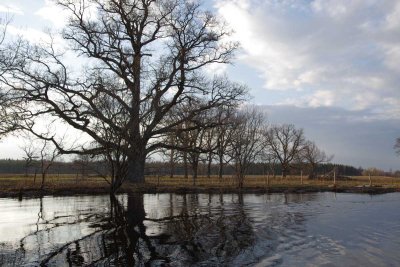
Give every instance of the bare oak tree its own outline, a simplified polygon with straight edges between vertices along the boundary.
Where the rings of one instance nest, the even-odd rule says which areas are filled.
[[[232,161],[238,182],[238,188],[243,188],[244,180],[249,168],[256,160],[261,159],[262,152],[264,148],[263,131],[266,124],[264,114],[260,112],[255,108],[249,108],[237,111],[234,118],[235,123],[231,125],[233,132],[230,139],[228,153]]]
[[[161,151],[163,156],[164,156],[168,163],[169,167],[169,177],[172,178],[174,177],[177,161],[178,163],[180,154],[178,150],[174,148],[170,148],[172,149],[162,149]],[[172,147],[176,146],[177,142],[179,141],[177,137],[176,132],[175,133],[171,133],[166,136],[164,140],[168,145]]]
[[[25,177],[28,177],[29,169],[29,168],[33,167],[33,166],[35,162],[38,158],[37,152],[31,139],[25,145],[21,147],[25,155],[24,154],[23,159],[25,162]],[[35,184],[35,180],[34,178],[34,182]],[[36,179],[36,174],[35,177]]]
[[[177,129],[176,133],[177,143],[172,148],[177,148],[191,165],[191,169],[193,185],[196,185],[196,181],[198,174],[198,169],[201,158],[201,155],[210,153],[213,151],[213,147],[209,147],[207,143],[207,136],[217,124],[212,116],[212,110],[207,110],[190,119],[183,122]],[[193,102],[192,105],[181,109],[177,109],[176,115],[178,119],[187,116],[186,114],[191,112],[191,109],[196,108],[200,105],[204,105],[200,102]]]
[[[162,141],[162,137],[174,131],[182,122],[190,120],[204,111],[224,105],[242,98],[246,90],[240,86],[226,86],[226,82],[210,81],[201,74],[201,70],[208,65],[216,63],[229,63],[238,44],[223,41],[229,33],[224,25],[212,14],[203,10],[197,1],[169,0],[129,0],[125,1],[117,0],[104,1],[60,0],[58,4],[68,10],[71,15],[62,36],[69,44],[67,52],[77,55],[82,62],[82,70],[78,72],[68,67],[64,62],[63,53],[57,50],[53,44],[39,46],[26,44],[18,53],[18,59],[11,71],[11,77],[6,81],[6,85],[13,88],[16,99],[28,104],[23,114],[28,130],[33,131],[36,136],[53,143],[63,154],[104,154],[109,155],[115,151],[124,159],[122,168],[130,181],[138,183],[144,182],[144,166],[147,155],[157,150],[170,147]],[[43,135],[33,129],[37,117],[48,115],[83,133],[93,141],[73,147],[66,147],[54,134]],[[172,122],[167,119],[174,107],[190,106],[199,99],[203,101],[189,112],[185,118]]]
[[[41,180],[41,190],[43,190],[45,183],[46,178],[51,166],[53,165],[55,161],[60,155],[58,149],[53,146],[51,142],[45,140],[41,142],[43,143],[39,149],[39,153],[38,157],[40,162]]]
[[[25,158],[24,156],[26,167],[26,175],[27,173],[27,169],[34,164],[38,164],[38,168],[36,168],[40,171],[41,179],[40,187],[43,191],[45,184],[47,175],[50,169],[54,164],[56,159],[60,157],[61,155],[57,148],[49,141],[39,139],[32,136],[27,135],[25,138],[27,142],[22,148],[25,153]],[[36,181],[36,171],[35,169],[34,184]]]
[[[282,125],[277,125],[272,127],[265,133],[266,147],[276,158],[280,162],[282,170],[282,175],[284,178],[288,174],[291,167],[292,162],[297,159],[301,152],[304,147],[305,141],[304,135],[302,129],[296,129],[294,125],[290,124],[286,124]]]
[[[312,179],[316,178],[316,169],[320,163],[326,163],[331,161],[333,157],[333,155],[329,156],[317,146],[314,142],[308,141],[304,144],[304,146],[301,152],[301,156],[304,161],[308,164],[309,168],[309,178]]]
[[[218,176],[221,180],[223,175],[224,166],[229,163],[232,158],[228,157],[228,153],[229,145],[234,133],[234,129],[235,121],[234,112],[235,110],[233,106],[226,106],[218,108],[217,113],[216,120],[219,122],[215,129],[215,133],[216,145],[215,152],[218,164]]]

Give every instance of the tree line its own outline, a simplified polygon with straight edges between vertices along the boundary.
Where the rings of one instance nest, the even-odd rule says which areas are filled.
[[[223,107],[211,113],[204,113],[199,117],[194,117],[192,121],[187,121],[164,139],[165,147],[163,151],[164,158],[169,162],[169,167],[172,176],[177,162],[181,162],[185,177],[189,177],[189,171],[195,185],[200,161],[207,166],[206,176],[210,177],[213,164],[218,166],[218,175],[221,179],[226,166],[232,167],[237,178],[239,186],[242,186],[246,175],[254,164],[266,164],[268,173],[276,174],[278,165],[283,178],[301,165],[310,178],[316,178],[316,170],[319,164],[328,162],[332,159],[313,142],[306,140],[302,129],[297,129],[293,124],[270,125],[266,119],[265,114],[256,107],[244,106],[240,107]],[[198,128],[194,130],[181,130],[196,123],[208,124],[209,127]],[[176,144],[185,149],[174,149]]]
[[[69,161],[56,161],[52,164],[47,173],[49,175],[71,175],[78,176],[78,180],[97,176],[97,170],[101,169],[106,172],[108,168],[104,168],[104,162],[95,162],[89,159],[88,161],[79,158]],[[325,174],[329,173],[332,169],[337,168],[338,174],[346,176],[368,176],[369,174],[379,176],[400,176],[400,171],[389,172],[374,168],[370,168],[364,169],[360,167],[357,168],[353,166],[331,163],[323,163],[318,165],[316,172],[323,177]],[[40,161],[34,160],[28,166],[25,159],[0,159],[0,174],[7,175],[14,175],[31,176],[36,173],[40,178]],[[169,161],[153,161],[151,162],[146,162],[145,175],[158,175],[166,177],[184,176],[185,172],[184,165],[180,161],[175,163],[175,167],[172,172]],[[248,175],[268,175],[267,170],[273,167],[268,164],[264,163],[252,163]],[[208,171],[208,165],[203,161],[199,162],[198,174],[201,176],[206,176]],[[211,166],[211,176],[216,177],[219,171],[219,166],[214,162]],[[230,166],[224,166],[223,173],[230,176],[235,174],[234,169]],[[294,168],[289,175],[301,175],[301,166]],[[275,175],[281,177],[282,171],[279,165],[275,165]],[[188,178],[192,177],[189,172]],[[271,177],[274,173],[270,173]],[[308,174],[304,172],[304,175]]]

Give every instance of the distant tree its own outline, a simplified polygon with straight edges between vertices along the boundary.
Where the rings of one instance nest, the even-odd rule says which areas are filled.
[[[211,169],[214,157],[216,150],[216,127],[213,127],[206,129],[204,136],[204,148],[206,152],[205,153],[206,171],[206,175],[209,179],[211,176]],[[211,119],[215,119],[215,114],[209,114],[210,118]]]
[[[236,107],[230,106],[223,106],[218,109],[216,119],[218,121],[218,125],[215,128],[216,147],[215,150],[216,157],[218,164],[218,176],[221,180],[223,175],[224,166],[229,163],[232,158],[228,156],[229,145],[233,135],[234,131],[235,120],[234,116]]]
[[[51,142],[45,140],[43,141],[39,151],[39,156],[41,175],[41,187],[39,188],[43,189],[45,185],[45,182],[47,174],[50,168],[54,163],[57,158],[61,155],[57,148],[53,146]]]
[[[41,175],[41,182],[40,187],[42,191],[44,188],[48,172],[55,162],[55,160],[61,156],[60,152],[57,149],[51,142],[44,140],[38,139],[33,136],[27,135],[25,138],[27,142],[23,149],[26,155],[24,156],[25,162],[25,168],[32,165],[34,162],[34,160],[37,161],[39,170]],[[35,172],[34,183],[36,179],[36,170]]]
[[[308,164],[309,168],[309,178],[312,179],[316,178],[316,172],[318,165],[322,163],[326,163],[331,161],[333,157],[333,155],[329,156],[327,156],[325,152],[318,148],[318,147],[314,142],[308,141],[304,144],[302,151],[301,149],[301,158]]]
[[[285,177],[289,172],[292,166],[291,165],[299,156],[305,144],[304,134],[302,129],[296,129],[294,125],[290,124],[285,124],[281,125],[277,125],[272,127],[265,133],[266,147],[276,158],[280,163],[282,171],[282,176]]]
[[[267,169],[267,173],[269,176],[270,172],[275,178],[276,174],[276,166],[278,161],[276,155],[269,150],[268,150],[264,148],[263,152],[262,153],[262,160],[264,163],[263,170],[263,174],[265,174],[264,172],[265,170],[265,166]]]
[[[21,147],[25,155],[24,154],[23,159],[25,162],[25,174],[26,178],[28,176],[29,168],[33,167],[35,162],[38,158],[37,152],[32,141],[30,139],[30,141],[26,143],[23,147]],[[35,177],[36,179],[36,174]]]
[[[369,167],[371,168],[366,168],[368,169],[363,170],[362,175],[365,176],[371,175],[374,176],[385,176],[386,174],[386,172],[385,171],[374,167]]]
[[[169,177],[171,178],[173,177],[175,173],[175,169],[176,165],[179,160],[179,155],[180,157],[179,151],[176,150],[178,149],[172,148],[170,149],[162,149],[161,151],[163,156],[164,156],[168,163],[169,167]],[[164,140],[168,145],[172,147],[179,141],[177,138],[176,132],[167,135]]]
[[[213,151],[213,147],[208,147],[206,138],[210,131],[215,127],[216,123],[210,115],[212,114],[210,110],[200,113],[191,119],[184,122],[182,124],[178,129],[177,134],[178,143],[173,147],[175,147],[183,151],[189,162],[191,166],[192,177],[193,181],[193,185],[195,185],[198,174],[198,169],[202,154],[207,154]],[[195,106],[203,104],[199,103],[193,103],[192,106],[177,110],[177,116],[186,116],[185,113],[189,112],[193,108],[198,108]]]
[[[251,165],[261,157],[264,146],[264,139],[263,132],[265,125],[265,119],[264,114],[259,111],[254,107],[236,111],[238,112],[233,116],[234,123],[229,127],[232,127],[232,133],[229,145],[228,154],[232,160],[239,188],[243,187],[245,177]]]
[[[74,164],[79,172],[80,172],[82,178],[84,178],[88,176],[88,171],[90,170],[90,166],[91,160],[90,155],[86,155],[82,154],[77,156],[74,161]]]

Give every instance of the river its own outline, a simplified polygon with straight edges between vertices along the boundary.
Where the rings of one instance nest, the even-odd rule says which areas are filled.
[[[400,193],[376,195],[337,193],[323,193],[297,194],[164,194],[120,195],[115,198],[104,196],[47,197],[21,200],[8,198],[0,199],[0,266],[211,266],[400,266]]]

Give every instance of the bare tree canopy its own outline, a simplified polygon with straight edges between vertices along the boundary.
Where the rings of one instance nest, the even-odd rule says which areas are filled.
[[[306,161],[306,162],[309,166],[309,178],[315,178],[316,174],[315,175],[315,171],[318,165],[322,163],[326,163],[331,161],[333,157],[333,155],[329,156],[317,146],[314,142],[308,141],[304,144],[303,150],[302,148],[301,155],[302,159]]]
[[[203,10],[197,1],[169,0],[111,1],[95,0],[90,1],[60,0],[58,4],[68,10],[71,15],[62,35],[69,45],[66,51],[59,51],[54,44],[44,45],[33,45],[25,43],[19,51],[17,59],[5,84],[13,90],[15,99],[27,104],[20,111],[24,116],[24,128],[33,132],[36,136],[53,143],[62,153],[95,154],[117,151],[124,159],[128,179],[135,182],[144,182],[144,165],[147,154],[166,146],[161,137],[176,130],[177,126],[197,116],[204,111],[237,102],[243,98],[246,92],[246,88],[228,81],[224,78],[209,79],[203,75],[201,70],[209,64],[230,62],[238,44],[224,41],[229,34],[224,25],[213,15]],[[69,125],[91,138],[93,142],[71,148],[61,143],[54,134],[44,135],[35,126],[38,117],[53,118]],[[78,56],[84,66],[78,74],[65,63],[64,52],[73,53]],[[170,121],[169,115],[175,107],[194,106],[180,120]]]
[[[304,134],[302,129],[296,129],[294,125],[290,124],[286,124],[282,125],[277,125],[270,128],[266,133],[266,146],[275,157],[277,158],[281,165],[282,169],[282,175],[285,177],[288,173],[291,167],[291,163],[296,159],[297,159],[301,151],[304,147],[305,141]]]
[[[15,59],[15,57],[19,47],[19,42],[15,43],[11,49],[5,41],[6,37],[7,28],[12,19],[6,17],[0,19],[0,138],[5,135],[17,129],[18,127],[18,114],[13,113],[11,107],[17,104],[12,102],[9,97],[7,89],[4,85],[5,80],[8,73]]]
[[[228,154],[231,158],[233,163],[238,181],[238,186],[242,189],[245,177],[250,166],[258,160],[261,159],[262,152],[265,146],[263,138],[263,133],[265,125],[265,116],[255,108],[255,107],[237,111],[234,118],[235,123],[231,124],[233,133],[231,135],[231,139],[229,143]]]

